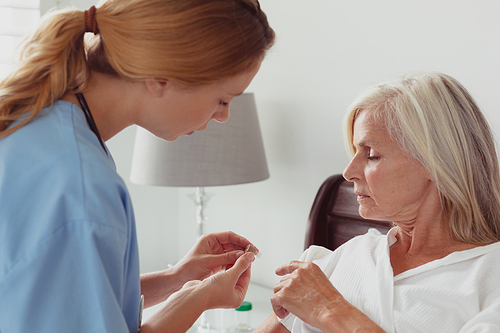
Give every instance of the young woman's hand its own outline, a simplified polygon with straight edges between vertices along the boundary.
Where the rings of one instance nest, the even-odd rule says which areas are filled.
[[[201,314],[206,310],[216,308],[235,308],[241,305],[247,292],[250,280],[250,270],[251,264],[255,259],[253,253],[247,253],[240,256],[236,262],[228,269],[212,275],[204,280],[192,280],[188,282],[177,292],[171,295],[161,308],[143,325],[140,332],[186,332]]]
[[[200,286],[199,290],[202,290],[208,297],[207,309],[220,308],[236,308],[240,306],[244,299],[251,279],[251,265],[255,258],[254,253],[245,253],[239,257],[237,261],[228,269],[215,274],[202,281],[191,281],[186,283],[185,287],[196,286]]]
[[[212,275],[225,270],[234,265],[238,258],[242,256],[247,245],[251,244],[248,240],[232,232],[223,232],[203,235],[186,256],[178,263],[173,267],[164,271],[149,273],[141,275],[141,291],[145,298],[145,308],[149,307],[164,301],[173,293],[178,292],[188,281],[199,281],[204,280]]]
[[[219,233],[204,234],[186,256],[177,264],[173,268],[177,275],[185,282],[193,280],[203,280],[216,273],[231,267],[244,252],[245,247],[251,243],[246,239],[232,232],[223,232]]]

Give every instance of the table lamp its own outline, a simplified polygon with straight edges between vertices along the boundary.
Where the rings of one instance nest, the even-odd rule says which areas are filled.
[[[194,199],[196,212],[196,221],[198,228],[198,238],[204,233],[204,224],[205,220],[204,211],[208,198],[204,188],[208,186],[223,186],[256,182],[270,178],[253,93],[245,93],[234,98],[230,105],[230,115],[229,120],[222,124],[212,120],[204,131],[198,131],[190,136],[182,136],[173,142],[168,142],[159,138],[142,128],[138,127],[136,135],[130,179],[132,183],[146,185],[185,187],[195,187]]]

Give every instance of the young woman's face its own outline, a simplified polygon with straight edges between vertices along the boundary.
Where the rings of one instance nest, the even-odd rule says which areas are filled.
[[[196,131],[204,130],[212,119],[222,123],[229,119],[230,103],[233,98],[243,93],[250,83],[260,68],[260,62],[250,71],[230,78],[223,81],[203,86],[186,88],[170,82],[166,82],[167,87],[160,101],[160,105],[149,111],[147,115],[142,119],[143,124],[138,124],[151,132],[157,136],[168,141],[175,141],[180,135],[189,135]]]
[[[398,222],[412,221],[427,204],[426,198],[434,184],[421,164],[407,156],[399,146],[390,136],[386,128],[374,120],[373,111],[363,110],[358,116],[354,124],[353,133],[353,145],[355,149],[355,154],[343,174],[348,181],[354,182],[358,201],[360,205],[359,210],[360,215],[365,218]]]

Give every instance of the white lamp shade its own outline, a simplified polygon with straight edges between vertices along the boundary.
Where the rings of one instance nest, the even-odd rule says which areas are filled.
[[[256,182],[267,179],[269,175],[253,93],[246,93],[233,99],[230,105],[230,116],[228,121],[224,123],[211,121],[206,130],[196,132],[190,136],[182,136],[173,142],[168,142],[159,138],[142,128],[137,129],[130,179],[132,183],[148,185],[188,187],[218,186]]]

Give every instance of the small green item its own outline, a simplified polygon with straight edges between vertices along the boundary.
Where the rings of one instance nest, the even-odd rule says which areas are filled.
[[[244,301],[239,308],[236,309],[236,311],[248,311],[252,310],[252,303],[245,301]]]

